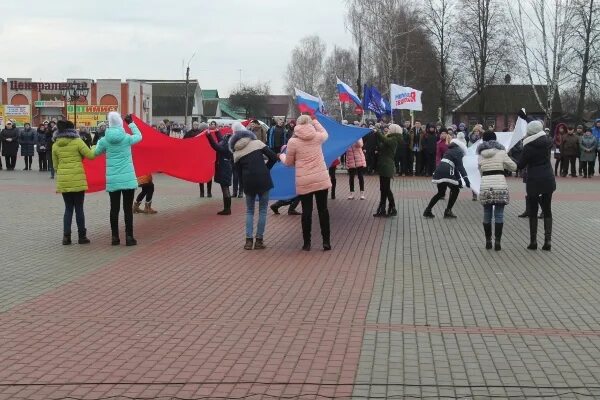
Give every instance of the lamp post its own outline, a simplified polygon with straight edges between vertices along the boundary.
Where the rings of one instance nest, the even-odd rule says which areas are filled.
[[[77,128],[77,103],[81,98],[86,99],[89,92],[88,86],[84,83],[75,81],[67,84],[66,88],[62,90],[62,95],[64,98],[67,105],[67,119],[68,117],[68,104],[73,102],[74,108],[74,124]]]

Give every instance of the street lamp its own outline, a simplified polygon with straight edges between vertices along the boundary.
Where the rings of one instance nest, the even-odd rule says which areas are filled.
[[[68,107],[69,102],[74,104],[74,124],[77,128],[77,102],[81,99],[87,98],[89,90],[86,84],[82,82],[77,82],[76,81],[67,83],[66,87],[62,91],[62,95],[66,102]],[[67,116],[68,118],[68,111]]]

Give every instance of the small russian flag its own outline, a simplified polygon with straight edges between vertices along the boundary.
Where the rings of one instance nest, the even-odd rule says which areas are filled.
[[[322,112],[324,108],[324,104],[320,97],[316,97],[300,90],[295,87],[296,102],[300,112],[313,114],[318,111]]]
[[[362,108],[362,103],[357,95],[350,86],[346,84],[337,77],[337,88],[339,96],[339,102],[353,103]]]

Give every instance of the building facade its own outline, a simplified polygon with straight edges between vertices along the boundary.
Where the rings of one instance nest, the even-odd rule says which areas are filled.
[[[27,121],[36,126],[47,120],[70,119],[79,127],[83,126],[94,127],[101,123],[106,121],[106,116],[109,111],[117,111],[124,115],[131,113],[148,123],[152,122],[152,85],[139,80],[129,79],[123,82],[119,79],[68,79],[64,82],[35,82],[29,78],[9,78],[5,80],[0,79],[2,90],[0,100],[0,126],[4,126],[6,120],[12,120],[21,126]],[[88,89],[88,95],[75,103],[66,102],[62,92],[66,87],[74,82],[78,83],[80,87]]]

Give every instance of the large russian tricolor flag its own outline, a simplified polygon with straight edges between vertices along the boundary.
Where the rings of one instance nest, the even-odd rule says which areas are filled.
[[[357,94],[353,91],[351,87],[336,77],[337,81],[337,88],[340,102],[350,103],[354,103],[358,106],[362,108],[362,103]]]
[[[323,103],[321,99],[295,88],[296,102],[300,112],[313,114],[318,111],[323,111]]]

